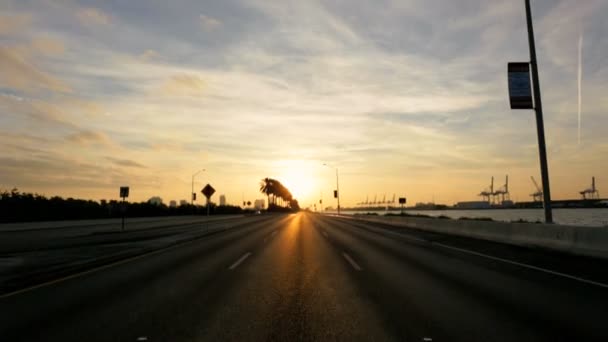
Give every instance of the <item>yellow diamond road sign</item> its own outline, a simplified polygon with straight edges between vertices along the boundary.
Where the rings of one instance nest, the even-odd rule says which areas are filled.
[[[215,189],[209,184],[207,184],[201,191],[204,196],[208,199],[215,193]]]

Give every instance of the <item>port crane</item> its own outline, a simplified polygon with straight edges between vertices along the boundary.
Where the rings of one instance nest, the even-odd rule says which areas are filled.
[[[591,187],[586,189],[579,192],[582,196],[583,200],[592,199],[599,199],[599,193],[595,185],[595,177],[592,177],[592,182]]]
[[[536,202],[542,202],[543,195],[543,191],[542,190],[539,186],[535,180],[533,176],[531,176],[531,179],[537,191],[534,193],[529,195],[533,197],[533,201]]]
[[[486,189],[481,192],[480,192],[478,196],[481,196],[484,200],[485,198],[488,203],[492,203],[492,198],[494,195],[494,178],[492,175],[491,182],[489,189]]]
[[[362,206],[367,205],[368,203],[368,197],[370,196],[367,196],[365,201],[364,201],[357,203],[357,205]]]
[[[505,202],[505,200],[510,201],[510,196],[508,186],[508,175],[506,175],[506,177],[505,184],[500,188],[494,192],[493,193],[494,197],[496,198],[501,197],[501,203]]]

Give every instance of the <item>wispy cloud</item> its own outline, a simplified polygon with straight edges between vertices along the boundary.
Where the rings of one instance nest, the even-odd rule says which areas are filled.
[[[29,25],[31,21],[31,16],[24,14],[5,14],[0,16],[0,36],[9,34],[16,31],[25,29]]]
[[[135,161],[127,159],[123,159],[111,157],[106,157],[107,160],[119,166],[128,167],[141,168],[145,168],[147,167]]]
[[[70,142],[82,145],[99,144],[108,145],[110,144],[110,140],[106,134],[99,132],[92,131],[88,130],[84,130],[68,135],[65,139]]]
[[[16,89],[27,92],[37,90],[48,90],[62,92],[71,92],[70,87],[63,81],[41,70],[28,60],[27,56],[15,49],[0,46],[0,74],[2,75],[0,79],[0,87]]]
[[[28,137],[34,128],[45,142],[22,138],[20,144],[0,139],[2,152],[9,151],[14,165],[33,167],[15,156],[30,153],[29,161],[49,163],[53,172],[66,172],[62,164],[73,166],[68,176],[47,172],[44,181],[17,175],[17,168],[4,167],[2,178],[51,188],[53,181],[71,182],[73,190],[89,181],[98,197],[114,192],[116,183],[136,183],[141,197],[156,195],[178,197],[189,192],[191,169],[203,164],[209,170],[204,177],[230,196],[238,197],[244,188],[248,197],[258,196],[251,184],[275,171],[272,166],[300,159],[313,166],[332,159],[344,171],[345,203],[355,202],[368,192],[400,189],[411,198],[427,199],[429,191],[441,192],[444,201],[471,199],[492,175],[511,174],[514,192],[527,196],[530,175],[538,173],[534,121],[531,113],[509,111],[505,75],[506,62],[528,59],[523,4],[510,2],[420,0],[371,2],[360,0],[349,2],[289,1],[271,2],[242,0],[230,2],[190,3],[179,6],[157,6],[148,2],[142,12],[138,3],[101,3],[86,9],[70,3],[45,3],[35,7],[18,2],[0,19],[0,124],[17,136]],[[573,4],[565,0],[557,2],[534,2],[550,161],[556,181],[554,193],[559,197],[571,196],[571,184],[559,181],[566,174],[600,173],[606,163],[600,157],[605,141],[608,76],[602,39],[608,33],[601,14],[607,5],[601,0]],[[582,29],[585,33],[584,103],[586,123],[580,149],[569,146],[576,141],[576,42]],[[311,166],[310,176],[317,179],[319,190],[332,188],[330,177]],[[43,160],[37,150],[56,151]],[[100,167],[109,177],[93,168]]]
[[[205,31],[212,31],[217,29],[222,26],[222,22],[219,20],[215,18],[202,14],[201,13],[200,18],[200,19],[202,27]]]
[[[84,25],[108,25],[111,21],[109,15],[108,15],[100,9],[90,7],[92,8],[83,8],[78,10],[76,14],[78,19]]]
[[[44,37],[38,37],[34,39],[31,43],[32,49],[35,53],[37,53],[48,56],[55,56],[63,54],[65,50],[65,47],[62,41],[52,38],[42,36]]]

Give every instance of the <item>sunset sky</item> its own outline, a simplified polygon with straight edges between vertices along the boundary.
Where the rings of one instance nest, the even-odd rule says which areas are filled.
[[[196,192],[208,181],[233,204],[262,197],[258,190],[261,177],[279,178],[306,207],[322,196],[328,206],[335,183],[335,166],[339,169],[343,207],[375,196],[407,196],[409,203],[432,201],[449,204],[464,200],[478,200],[477,194],[489,185],[491,175],[500,186],[509,173],[512,200],[528,201],[534,189],[529,176],[540,180],[534,112],[509,110],[506,71],[508,62],[529,60],[523,0],[273,1],[228,0],[224,1],[54,1],[2,0],[0,4],[0,188],[92,199],[117,199],[119,185],[131,186],[131,200],[140,201],[159,195],[164,201],[189,199],[192,174],[203,167],[207,170],[196,177]],[[532,0],[535,25],[553,198],[577,198],[595,175],[600,194],[608,193],[608,0]],[[582,92],[581,139],[578,143],[578,52],[582,36]]]

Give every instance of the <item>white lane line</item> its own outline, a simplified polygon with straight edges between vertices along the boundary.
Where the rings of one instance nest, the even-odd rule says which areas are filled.
[[[355,270],[360,271],[363,269],[346,253],[344,251],[343,254],[344,258],[348,261]]]
[[[274,231],[270,234],[265,237],[263,241],[266,242],[268,240],[272,239],[277,233],[276,229],[275,231]]]
[[[362,229],[374,232],[381,235],[391,235],[402,239],[407,240],[425,243],[429,241],[421,238],[419,238],[415,237],[398,232],[394,232],[389,230],[384,229],[375,227],[371,225],[365,225],[369,228],[362,228]]]
[[[232,270],[239,266],[242,262],[248,258],[251,254],[252,253],[248,252],[245,254],[228,268],[231,270]]]
[[[600,287],[604,288],[608,288],[608,284],[606,284],[567,274],[531,265],[514,261],[493,256],[485,254],[451,246],[440,243],[432,242],[431,244],[445,248],[477,256],[483,257],[489,259],[506,263],[530,269],[565,278]]]

